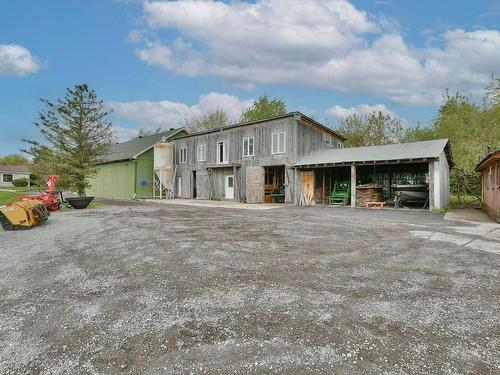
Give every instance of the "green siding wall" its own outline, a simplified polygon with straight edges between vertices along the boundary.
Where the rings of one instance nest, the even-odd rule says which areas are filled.
[[[87,194],[97,196],[119,198],[132,198],[134,194],[135,161],[122,161],[120,162],[115,162],[98,166],[96,175],[88,180],[92,187],[87,189]]]
[[[137,198],[152,198],[152,194],[154,159],[154,151],[152,147],[151,149],[143,153],[138,156],[136,162],[137,168],[136,183],[135,181],[136,187]],[[141,180],[146,180],[147,185],[145,186],[141,184]]]

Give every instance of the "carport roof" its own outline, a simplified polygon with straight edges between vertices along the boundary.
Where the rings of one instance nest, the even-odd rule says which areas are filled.
[[[421,161],[438,158],[444,150],[451,167],[452,162],[448,139],[439,139],[437,140],[423,141],[417,142],[364,147],[333,149],[323,150],[309,156],[304,157],[295,164],[298,167],[306,167],[332,165],[361,164],[391,163],[407,161],[412,162]]]
[[[173,129],[148,136],[135,138],[126,142],[111,145],[107,154],[104,158],[103,162],[106,163],[125,160],[134,159],[139,155],[150,149],[164,137],[168,140],[180,133],[188,133],[183,127],[181,128]]]

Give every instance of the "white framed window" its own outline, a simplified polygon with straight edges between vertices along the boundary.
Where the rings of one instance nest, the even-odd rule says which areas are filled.
[[[272,154],[278,154],[285,153],[285,132],[280,132],[278,133],[273,133],[272,136]]]
[[[245,137],[247,138],[243,138],[243,157],[255,156],[254,155],[254,137]]]
[[[3,181],[1,181],[5,183],[9,182],[12,182],[13,180],[13,175],[11,174],[3,174]]]
[[[228,141],[220,141],[222,142],[217,142],[217,164],[227,164],[228,162],[228,155],[229,151],[228,146]]]
[[[187,148],[184,147],[179,149],[179,163],[187,163]]]
[[[338,143],[337,146],[337,148],[342,149],[340,148],[344,148],[344,147],[343,143]]]
[[[197,145],[197,161],[200,162],[204,162],[206,159],[206,145],[204,144],[201,144]]]

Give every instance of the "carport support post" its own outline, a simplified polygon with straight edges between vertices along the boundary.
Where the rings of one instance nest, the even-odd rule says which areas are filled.
[[[356,165],[352,164],[354,165],[351,165],[351,207],[356,207]]]

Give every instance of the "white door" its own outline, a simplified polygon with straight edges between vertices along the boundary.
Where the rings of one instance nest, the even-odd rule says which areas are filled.
[[[231,176],[225,176],[225,199],[234,199],[234,176],[230,175]]]
[[[178,177],[177,190],[177,197],[181,197],[182,195],[182,178],[180,177]]]

